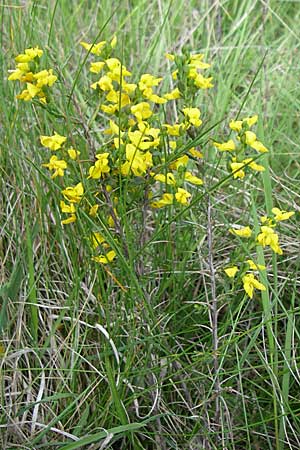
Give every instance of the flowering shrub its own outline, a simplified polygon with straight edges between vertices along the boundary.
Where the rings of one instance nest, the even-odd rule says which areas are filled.
[[[90,90],[96,105],[93,120],[105,116],[105,141],[100,148],[89,150],[93,153],[89,159],[82,159],[80,149],[72,147],[73,137],[60,135],[55,125],[51,135],[40,135],[40,145],[54,153],[42,166],[50,171],[52,179],[62,179],[60,208],[63,225],[73,226],[81,213],[88,215],[95,228],[88,241],[93,253],[93,261],[102,264],[116,263],[117,253],[113,243],[119,239],[124,211],[119,208],[119,195],[126,193],[129,206],[132,199],[139,208],[150,208],[153,214],[164,208],[178,209],[188,207],[198,189],[204,193],[209,188],[198,175],[199,167],[203,154],[198,145],[202,120],[199,104],[199,91],[213,88],[212,77],[203,76],[211,66],[203,60],[204,54],[193,54],[185,50],[182,55],[165,54],[172,67],[171,74],[163,78],[145,72],[137,80],[119,58],[112,56],[118,40],[114,37],[111,42],[102,41],[96,44],[80,43],[92,58],[89,68],[91,75]],[[257,115],[241,120],[232,120],[228,126],[235,136],[224,142],[211,141],[210,147],[227,156],[227,165],[231,178],[237,182],[249,173],[263,172],[266,168],[256,161],[267,149],[252,130],[258,119]],[[46,108],[54,102],[55,92],[50,93],[57,78],[52,69],[42,69],[43,50],[36,47],[27,49],[15,58],[17,65],[7,79],[26,84],[26,88],[17,96],[18,100],[40,102]],[[271,217],[262,217],[258,233],[249,226],[229,229],[232,235],[247,241],[248,253],[254,254],[256,246],[269,247],[278,255],[282,253],[276,228],[279,222],[290,218],[295,213],[273,208]],[[250,258],[244,261],[233,261],[233,265],[224,268],[226,275],[233,280],[238,274],[247,295],[252,299],[255,289],[263,291],[267,288],[257,277],[258,272],[267,269]],[[108,243],[99,230],[103,226],[111,232],[113,239]]]

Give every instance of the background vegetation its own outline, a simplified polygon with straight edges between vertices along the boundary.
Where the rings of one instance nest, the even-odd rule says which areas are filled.
[[[287,210],[299,210],[299,121],[300,87],[299,77],[300,9],[298,1],[238,0],[203,1],[123,0],[119,2],[58,0],[54,1],[10,1],[1,4],[0,101],[0,166],[1,172],[0,207],[0,289],[1,373],[0,442],[3,449],[197,449],[300,449],[299,328],[299,213],[284,229],[281,237],[284,256],[268,259],[269,293],[267,301],[243,299],[243,293],[228,286],[221,269],[233,250],[238,254],[237,241],[226,232],[232,223],[249,223],[258,214],[262,216],[272,203]],[[229,120],[242,108],[242,116],[260,114],[259,137],[271,151],[264,159],[270,168],[260,177],[248,178],[218,192],[212,200],[208,198],[162,229],[156,216],[144,223],[138,214],[129,216],[126,234],[129,257],[111,277],[101,266],[96,272],[83,243],[69,228],[61,228],[58,206],[61,195],[39,167],[45,156],[39,148],[39,135],[52,132],[47,115],[15,99],[16,87],[7,81],[7,70],[13,67],[13,57],[28,47],[36,45],[48,50],[49,63],[60,76],[61,105],[66,105],[74,80],[85,55],[79,44],[81,40],[92,42],[103,26],[102,39],[109,39],[116,33],[126,66],[138,75],[144,72],[163,75],[167,70],[166,51],[179,52],[186,43],[196,52],[203,52],[211,63],[215,87],[204,95],[200,107],[207,128],[222,120],[213,137],[220,140]],[[63,111],[78,122],[78,134],[85,143],[84,118],[88,107],[82,94],[91,81],[85,67],[74,90],[75,104]],[[213,353],[213,332],[209,318],[211,295],[211,257],[215,271],[219,311],[218,335],[219,346],[218,355]],[[203,146],[204,160],[202,169],[206,182],[215,182],[227,176],[226,167],[216,166],[215,153],[210,146]],[[142,252],[143,271],[132,260],[140,232],[147,237],[155,234],[155,239]],[[104,126],[99,120],[90,133],[100,133]],[[211,230],[212,246],[208,246],[207,229]],[[117,280],[128,280],[122,290]],[[218,357],[218,372],[213,364]]]

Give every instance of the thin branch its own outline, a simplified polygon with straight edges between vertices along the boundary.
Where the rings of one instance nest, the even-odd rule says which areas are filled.
[[[218,336],[218,305],[216,291],[216,285],[215,272],[213,257],[213,234],[212,213],[212,209],[211,200],[208,196],[207,221],[207,230],[208,252],[208,263],[211,282],[211,290],[210,313],[210,318],[212,330],[213,361],[214,371],[214,390],[216,395],[215,402],[215,411],[214,422],[218,427],[220,420],[220,402],[219,398],[220,390],[219,369],[218,350],[219,341]]]

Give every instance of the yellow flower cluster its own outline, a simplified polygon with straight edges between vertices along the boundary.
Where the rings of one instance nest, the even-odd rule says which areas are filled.
[[[113,176],[153,178],[161,187],[165,186],[166,192],[162,193],[160,198],[151,202],[151,207],[160,208],[174,203],[186,205],[192,194],[186,190],[185,182],[197,186],[203,184],[202,180],[191,172],[193,164],[187,154],[172,159],[172,163],[167,166],[165,161],[166,170],[162,173],[156,169],[164,163],[163,159],[160,155],[165,153],[166,143],[169,148],[169,155],[184,144],[185,134],[190,127],[198,127],[202,125],[201,112],[198,108],[186,105],[178,86],[166,93],[161,95],[156,91],[163,82],[163,77],[158,77],[148,73],[143,73],[135,84],[129,78],[133,75],[119,59],[111,56],[111,45],[104,41],[95,44],[81,43],[85,49],[96,55],[98,60],[90,63],[90,72],[101,77],[90,85],[102,101],[100,107],[102,111],[110,116],[116,116],[117,120],[109,119],[109,126],[104,132],[112,137],[107,147],[108,151],[96,155],[97,161],[89,170],[89,178],[108,180],[115,187]],[[158,106],[177,99],[183,102],[181,112],[181,121],[173,124],[165,123],[161,129]],[[197,71],[202,68],[202,55],[193,55],[188,60],[189,70]],[[203,157],[197,149],[193,148],[188,153],[196,158]],[[149,197],[157,197],[157,188]]]
[[[281,210],[278,207],[272,208],[273,217],[262,216],[261,221],[262,225],[260,227],[260,232],[256,238],[258,243],[264,247],[268,246],[276,253],[280,255],[283,253],[279,245],[279,237],[277,233],[276,233],[274,229],[277,225],[277,223],[283,221],[287,220],[295,214],[293,211],[289,211],[289,212]]]
[[[285,211],[275,207],[272,210],[272,217],[264,216],[261,217],[261,224],[259,233],[256,235],[255,240],[256,245],[260,245],[263,247],[269,247],[277,254],[282,255],[282,250],[279,244],[279,235],[274,229],[277,225],[278,222],[287,220],[295,214],[293,211]],[[251,299],[255,288],[263,291],[266,289],[264,285],[257,280],[252,272],[249,273],[249,269],[255,271],[261,270],[265,270],[265,266],[260,265],[251,260],[247,260],[248,267],[250,268],[246,270],[242,270],[242,280],[245,292]],[[229,232],[241,238],[251,238],[253,234],[253,230],[248,226],[244,227],[238,228],[231,228]],[[229,278],[234,278],[237,273],[238,273],[239,269],[236,265],[225,268],[224,271]]]
[[[183,57],[177,55],[166,53],[166,58],[173,62],[175,62],[178,68],[172,72],[172,76],[174,80],[177,80],[180,75],[180,67],[183,65],[187,67],[187,77],[197,89],[208,89],[213,87],[212,81],[213,77],[203,77],[202,71],[210,68],[210,64],[203,61],[204,55],[200,53],[183,55]]]
[[[39,60],[43,54],[43,50],[39,49],[39,47],[25,49],[24,53],[18,55],[15,59],[17,64],[15,69],[10,71],[10,75],[8,76],[8,80],[13,81],[18,81],[22,83],[26,83],[26,88],[16,97],[21,100],[29,101],[36,97],[43,103],[47,103],[47,88],[52,86],[57,81],[57,76],[53,74],[53,70],[49,69],[39,70]]]
[[[61,191],[63,198],[60,202],[61,213],[66,215],[61,224],[69,224],[76,221],[79,210],[83,208],[92,218],[97,219],[99,208],[107,214],[107,224],[112,231],[116,229],[118,220],[118,195],[120,183],[125,183],[128,194],[136,192],[136,185],[147,187],[149,205],[153,208],[160,209],[168,206],[187,205],[192,197],[191,186],[200,187],[204,181],[194,173],[196,160],[204,156],[196,147],[185,151],[189,130],[202,126],[201,110],[194,106],[198,89],[213,88],[212,77],[204,77],[203,72],[211,66],[203,61],[204,54],[190,54],[187,50],[181,55],[166,54],[167,58],[176,66],[171,69],[175,85],[168,91],[161,92],[167,84],[167,78],[143,72],[136,81],[121,60],[112,54],[117,42],[115,36],[110,42],[104,41],[92,44],[81,42],[82,47],[95,57],[89,68],[92,75],[98,77],[91,84],[91,88],[100,103],[100,110],[107,116],[107,127],[103,134],[109,138],[91,159],[79,160],[80,152],[67,144],[67,137],[57,133],[40,136],[41,146],[58,153],[41,165],[50,171],[52,179],[67,177],[67,181]],[[229,165],[234,178],[244,178],[247,168],[257,172],[263,171],[264,167],[256,163],[255,158],[248,154],[251,149],[261,153],[268,151],[251,129],[259,118],[255,116],[229,122],[229,126],[236,137],[225,142],[214,142],[214,146],[221,152],[229,152],[231,159]],[[44,51],[36,47],[27,49],[16,57],[17,68],[10,73],[9,80],[25,83],[27,88],[17,97],[26,101],[38,97],[42,102],[47,103],[47,88],[52,86],[57,79],[51,69],[39,70],[39,61]],[[278,235],[274,229],[278,221],[289,219],[293,213],[273,208],[273,217],[262,217],[260,231],[255,238],[256,244],[269,248],[281,255]],[[91,237],[92,247],[98,253],[92,258],[98,262],[105,264],[114,260],[116,254],[98,231]],[[265,289],[252,273],[261,268],[248,259],[248,267],[242,278],[245,290],[251,298],[255,289]],[[229,232],[242,238],[251,238],[253,233],[250,226],[233,228]],[[172,117],[168,112],[168,103],[177,101],[178,117],[176,121],[169,120],[162,124],[162,117]],[[237,266],[224,269],[229,277],[234,277],[239,270]],[[91,183],[88,190],[85,183]]]
[[[194,83],[197,88],[206,89],[213,87],[212,81],[212,77],[210,77],[206,78],[202,75],[201,70],[205,70],[209,68],[211,66],[203,61],[204,55],[202,54],[193,54],[195,55],[191,55],[188,65],[189,66],[188,77],[188,78],[192,79]]]
[[[109,246],[105,241],[104,237],[98,232],[94,232],[91,237],[92,248],[98,251],[103,248],[105,251],[108,250]],[[114,250],[110,250],[106,252],[106,253],[95,256],[92,259],[96,262],[103,263],[101,264],[106,264],[114,260],[116,256],[116,252]]]
[[[80,202],[84,192],[82,183],[78,183],[75,187],[68,187],[64,190],[62,192],[65,198],[69,203],[62,201],[60,203],[61,212],[69,215],[66,219],[62,220],[62,224],[67,224],[75,222],[76,218],[76,209],[75,204]],[[71,147],[68,149],[63,146],[68,141],[66,137],[54,132],[54,134],[50,136],[44,135],[40,136],[40,141],[42,146],[53,151],[61,150],[64,155],[64,158],[68,158],[71,160],[77,160],[80,154],[80,152]],[[65,170],[68,169],[68,162],[64,159],[59,159],[57,155],[50,156],[49,162],[41,165],[47,168],[51,171],[53,171],[51,178],[62,177],[65,175]]]
[[[185,55],[181,61],[174,57],[177,70],[178,85],[164,93],[160,92],[164,79],[145,72],[135,82],[131,81],[132,74],[120,59],[111,54],[118,41],[114,37],[111,42],[103,41],[92,44],[81,42],[82,47],[97,58],[90,63],[89,71],[98,78],[91,83],[91,88],[100,103],[100,110],[108,116],[104,136],[108,135],[109,139],[95,154],[91,164],[89,159],[79,160],[80,152],[67,145],[67,137],[56,133],[40,136],[42,146],[60,155],[51,155],[49,162],[41,164],[51,172],[51,178],[60,178],[66,176],[68,180],[62,190],[63,199],[60,203],[61,213],[68,215],[61,221],[64,225],[74,223],[77,219],[79,210],[84,209],[93,219],[97,218],[99,209],[108,216],[107,223],[113,233],[119,220],[118,211],[118,194],[120,183],[125,183],[128,194],[136,191],[138,177],[138,185],[144,184],[148,192],[149,205],[157,209],[170,205],[187,205],[192,196],[188,186],[201,186],[204,181],[192,172],[195,168],[195,160],[203,157],[202,153],[194,147],[182,153],[187,141],[187,130],[202,126],[201,110],[193,105],[193,99],[180,91],[180,83],[185,75],[187,80],[192,80],[195,90],[211,88],[211,78],[204,78],[200,71],[209,68],[209,64],[203,63],[203,55]],[[10,78],[33,84],[36,79],[35,87],[43,89],[46,84],[50,86],[57,78],[46,78],[46,72],[29,72],[31,61],[36,65],[36,59],[41,57],[42,51],[37,48],[26,50],[24,55],[17,56],[17,62],[28,65],[18,67]],[[98,254],[93,257],[94,261],[104,264],[113,261],[116,255],[115,251],[109,248],[102,235],[97,231],[91,237],[92,247]],[[160,112],[160,107],[168,108],[167,104],[174,101],[180,102],[177,106],[179,117],[176,123],[161,123],[162,116],[169,117],[165,109]],[[85,183],[91,183],[88,190]]]
[[[243,287],[247,295],[252,299],[254,293],[254,289],[257,289],[261,291],[265,291],[266,287],[255,277],[255,272],[261,271],[266,269],[264,265],[256,264],[253,260],[249,259],[246,262],[246,266],[242,272],[243,273],[242,278]],[[235,265],[224,269],[226,275],[230,278],[234,278],[239,271],[239,267]]]
[[[118,58],[112,57],[111,53],[116,43],[116,37],[110,43],[103,41],[95,44],[81,43],[84,48],[92,54],[97,56],[97,60],[90,63],[90,72],[101,77],[90,85],[101,100],[100,109],[109,116],[104,135],[109,135],[109,140],[94,156],[94,161],[90,165],[88,160],[79,161],[80,152],[67,145],[67,137],[55,132],[51,135],[40,135],[41,146],[59,154],[51,155],[49,162],[41,164],[51,172],[51,178],[64,177],[66,172],[71,181],[61,191],[64,199],[60,201],[60,211],[67,216],[60,223],[67,225],[76,221],[79,209],[85,209],[91,218],[97,218],[99,207],[109,210],[107,224],[113,230],[118,219],[118,195],[111,195],[111,205],[107,204],[106,194],[117,191],[121,179],[127,180],[126,189],[130,192],[131,186],[127,181],[133,179],[132,191],[137,177],[150,186],[149,195],[149,203],[154,209],[170,205],[187,205],[193,194],[187,190],[188,186],[201,186],[204,182],[192,172],[195,166],[193,161],[203,157],[202,153],[194,147],[183,153],[179,150],[186,144],[186,131],[192,127],[200,127],[202,123],[200,109],[187,104],[177,86],[170,91],[160,95],[156,90],[160,88],[163,78],[147,73],[142,74],[136,84],[128,80],[132,75]],[[91,240],[93,249],[98,253],[92,260],[104,264],[113,261],[117,253],[110,248],[98,231],[93,234]],[[174,100],[181,101],[181,120],[175,123],[165,123],[162,127],[158,107]],[[202,57],[195,55],[188,59],[189,73],[194,73],[202,68]],[[41,56],[43,51],[36,49],[32,52],[26,51],[25,55],[33,59]],[[93,183],[87,193],[84,185],[88,182]],[[89,195],[94,192],[94,201]],[[79,173],[82,181],[78,182]]]
[[[259,116],[256,115],[252,117],[248,117],[242,120],[231,121],[229,125],[230,129],[236,133],[236,142],[232,139],[222,143],[214,141],[213,144],[220,152],[228,152],[232,155],[231,158],[230,167],[233,178],[237,178],[244,179],[246,172],[244,171],[248,168],[256,172],[261,172],[265,170],[264,166],[257,164],[254,158],[250,157],[246,157],[246,153],[249,149],[253,149],[260,153],[265,153],[269,151],[257,138],[256,134],[249,129],[256,124]]]
[[[76,210],[75,205],[80,203],[84,194],[83,184],[81,182],[76,185],[67,187],[61,191],[64,197],[69,203],[68,205],[63,201],[60,202],[61,212],[69,214],[68,218],[62,220],[61,224],[69,224],[75,222],[76,218]]]
[[[282,221],[287,220],[294,215],[294,212],[281,211],[279,208],[272,208],[273,217],[261,216],[261,222],[260,231],[256,238],[256,242],[260,245],[264,247],[268,246],[276,253],[280,255],[282,254],[282,250],[279,245],[279,237],[274,229],[278,222]],[[234,229],[232,228],[229,230],[231,233],[243,238],[249,238],[252,236],[252,232],[251,227],[247,226],[242,228]]]

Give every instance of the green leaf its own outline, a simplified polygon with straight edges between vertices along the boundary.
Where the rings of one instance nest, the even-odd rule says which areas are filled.
[[[72,450],[82,448],[82,446],[90,444],[100,440],[101,439],[105,439],[109,434],[113,434],[115,436],[124,434],[128,432],[133,432],[138,430],[146,426],[148,422],[156,420],[158,416],[154,416],[147,420],[140,423],[132,423],[125,425],[123,425],[116,427],[87,436],[75,442],[70,443],[65,446],[61,447],[61,450]]]

